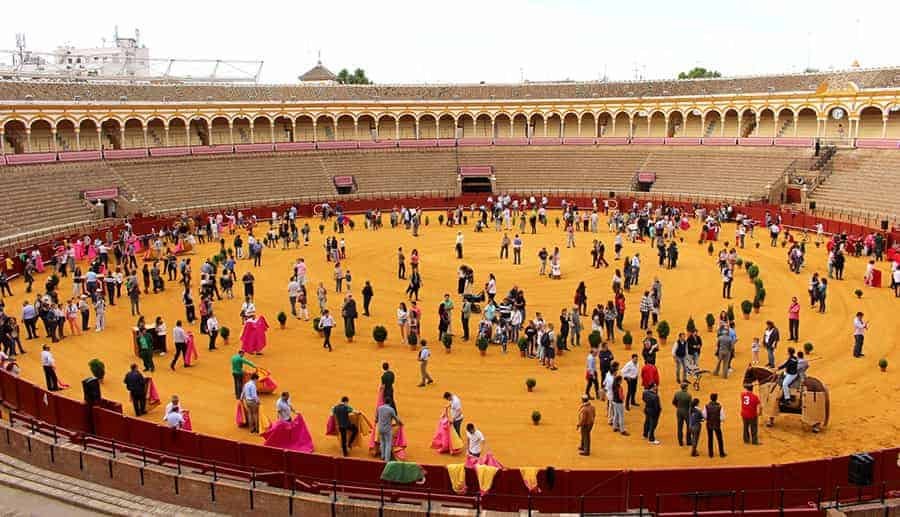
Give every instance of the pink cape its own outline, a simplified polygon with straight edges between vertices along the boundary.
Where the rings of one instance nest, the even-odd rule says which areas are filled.
[[[80,261],[84,256],[84,245],[82,241],[78,240],[73,244],[75,258]]]
[[[41,256],[37,255],[35,258],[35,267],[37,272],[40,273],[44,272],[45,267]]]
[[[336,424],[336,420],[333,414],[329,416],[326,425],[326,435],[330,436],[334,436],[338,434],[338,429]]]
[[[159,405],[161,400],[153,379],[148,377],[145,382],[146,382],[146,392],[147,402],[150,406],[154,406]]]
[[[57,384],[60,389],[66,389],[70,387],[70,385],[61,380],[57,374]],[[56,370],[55,366],[54,368],[53,367],[54,371]]]
[[[462,449],[461,445],[462,441],[455,431],[446,415],[442,415],[440,419],[432,441],[431,447],[442,454],[448,454],[455,455],[460,453]],[[451,434],[456,435],[454,440],[454,438]]]
[[[297,414],[292,421],[278,420],[267,430],[260,434],[265,440],[264,445],[309,453],[313,452],[314,448],[311,436],[302,415]]]
[[[134,248],[135,253],[140,252],[142,248],[141,241],[135,236],[134,236],[129,239],[129,244],[131,244]]]
[[[87,255],[89,260],[92,261],[97,257],[97,249],[93,245],[89,245],[88,251]]]
[[[406,455],[405,450],[408,444],[403,426],[393,426],[393,431],[392,440],[393,444],[392,448],[394,458],[401,461],[406,460]],[[380,445],[378,438],[377,427],[373,425],[369,440],[369,449],[372,454],[376,456],[380,455]]]
[[[467,454],[466,461],[466,468],[474,468],[478,465],[484,465],[494,467],[500,469],[504,468],[502,464],[489,452],[479,457],[472,456]]]
[[[277,382],[272,379],[269,372],[266,370],[258,367],[258,372],[260,377],[257,382],[257,388],[260,393],[273,393],[277,388]]]
[[[183,418],[183,422],[182,429],[188,431],[192,431],[192,424],[190,416],[190,410],[180,410]]]
[[[179,240],[176,246],[173,251],[173,254],[178,254],[184,251],[183,241],[179,239]]]
[[[240,337],[242,345],[241,349],[245,352],[250,353],[260,353],[266,346],[266,332],[269,327],[263,315],[255,319],[248,319],[245,323]]]
[[[187,366],[192,366],[199,357],[195,344],[194,336],[192,332],[188,331],[187,333],[186,350],[184,357],[184,364]]]
[[[236,406],[235,422],[238,427],[245,427],[248,425],[243,404],[242,401],[238,400]]]

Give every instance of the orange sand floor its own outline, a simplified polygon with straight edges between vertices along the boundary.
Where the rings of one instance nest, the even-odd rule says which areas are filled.
[[[581,348],[560,358],[560,369],[552,372],[520,357],[514,345],[506,356],[494,347],[482,358],[472,342],[456,341],[449,355],[438,345],[436,307],[444,292],[455,293],[458,264],[452,249],[457,229],[435,227],[437,213],[417,239],[403,229],[369,232],[360,225],[345,235],[349,251],[345,266],[352,271],[357,299],[364,280],[371,280],[375,291],[372,317],[358,320],[356,341],[346,344],[339,320],[333,353],[325,352],[310,323],[290,319],[285,330],[277,328],[276,313],[288,309],[286,287],[294,259],[305,256],[313,288],[323,279],[329,290],[329,307],[338,309],[339,298],[333,291],[332,266],[325,263],[317,221],[312,221],[312,244],[305,249],[265,250],[262,268],[255,270],[258,311],[272,323],[264,356],[252,358],[270,371],[308,421],[318,453],[340,454],[338,442],[324,433],[329,410],[345,394],[353,406],[372,416],[383,360],[389,361],[397,375],[396,396],[409,441],[408,458],[425,464],[460,461],[429,449],[446,390],[460,394],[467,420],[476,423],[486,436],[489,449],[505,464],[586,468],[619,468],[769,464],[897,446],[900,421],[895,409],[900,401],[900,385],[894,372],[900,362],[896,300],[890,290],[863,288],[864,259],[849,258],[844,281],[830,282],[827,314],[812,313],[805,304],[801,316],[801,340],[815,343],[810,373],[827,383],[832,397],[830,426],[818,436],[802,429],[798,415],[781,416],[774,429],[760,428],[762,447],[741,444],[738,395],[752,335],[761,335],[766,319],[773,319],[787,338],[787,308],[792,294],[805,301],[807,281],[813,270],[825,271],[826,249],[810,246],[806,269],[800,276],[788,273],[784,249],[749,245],[741,256],[759,264],[768,295],[766,305],[748,321],[741,319],[739,303],[753,295],[745,270],[736,273],[733,300],[737,314],[738,350],[734,375],[727,380],[706,376],[699,396],[705,403],[710,392],[718,392],[726,410],[726,459],[690,458],[688,449],[676,447],[674,409],[668,404],[676,387],[668,347],[659,354],[664,409],[658,433],[662,446],[650,446],[639,437],[643,414],[634,409],[625,417],[632,436],[615,435],[604,423],[605,411],[599,407],[592,457],[579,457],[575,418],[583,387],[586,331]],[[492,271],[503,294],[515,283],[525,289],[530,318],[538,309],[555,322],[562,307],[570,307],[578,281],[586,281],[590,306],[611,299],[611,269],[590,269],[589,244],[594,235],[578,232],[576,249],[565,249],[564,234],[551,225],[524,237],[523,266],[498,258],[500,236],[493,229],[479,234],[465,227],[465,263],[474,267],[478,284]],[[235,426],[229,358],[239,346],[239,298],[214,304],[220,323],[234,330],[230,344],[214,352],[206,351],[205,335],[199,341],[200,360],[194,368],[169,371],[170,356],[157,358],[156,384],[164,401],[176,393],[191,412],[195,431],[257,443],[263,440]],[[692,314],[704,334],[703,368],[713,368],[713,336],[705,331],[704,315],[724,308],[717,268],[693,229],[686,233],[677,270],[659,270],[654,249],[645,244],[626,245],[625,256],[638,252],[644,257],[640,288],[629,293],[625,325],[638,339],[639,294],[657,274],[663,283],[662,319],[670,321],[674,337]],[[132,412],[121,380],[131,362],[140,362],[132,354],[130,330],[134,322],[125,299],[107,313],[108,330],[67,339],[53,347],[61,377],[74,386],[65,394],[80,398],[79,380],[89,375],[88,360],[99,356],[107,365],[104,396],[125,402],[126,414]],[[407,284],[396,278],[396,247],[418,248],[422,256],[424,333],[435,348],[430,370],[437,383],[420,389],[416,354],[400,341],[394,315]],[[163,294],[143,296],[142,307],[148,322],[162,314],[171,329],[184,313],[175,283]],[[554,281],[538,276],[538,249],[561,245],[563,280]],[[863,360],[851,358],[853,315],[862,309],[871,323]],[[25,341],[28,352],[22,359],[23,376],[44,385],[39,363],[39,340]],[[384,324],[389,331],[388,346],[379,350],[370,336],[373,325]],[[17,315],[24,288],[19,279],[12,284],[16,295],[6,301],[8,311]],[[263,397],[263,411],[273,418],[276,395]],[[214,246],[206,245],[193,255],[197,272],[201,258],[213,253]],[[884,356],[892,363],[887,373],[880,373],[876,362]],[[536,391],[527,394],[524,382],[530,376],[537,380]],[[620,361],[628,356],[620,342],[611,347]],[[531,425],[532,409],[544,414],[540,426]],[[612,234],[601,232],[611,261]],[[156,407],[145,419],[161,421],[162,409]],[[734,227],[728,224],[723,240],[733,239]],[[70,278],[62,281],[63,296],[70,292]],[[251,265],[242,260],[238,266],[238,277]],[[859,286],[866,292],[859,301],[852,293]],[[459,302],[452,323],[458,331]],[[367,451],[355,449],[353,456],[369,457]],[[787,343],[783,341],[778,358],[783,360]],[[315,306],[314,290],[310,292],[310,308]]]

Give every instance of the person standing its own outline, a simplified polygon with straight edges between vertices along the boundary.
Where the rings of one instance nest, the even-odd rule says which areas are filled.
[[[589,395],[585,394],[582,397],[582,403],[579,409],[577,428],[579,429],[581,437],[581,443],[579,447],[579,454],[583,456],[589,456],[591,444],[591,433],[596,417],[596,408],[591,404]]]
[[[296,412],[292,406],[289,392],[284,391],[276,403],[276,414],[279,421],[290,422]]]
[[[216,350],[216,342],[219,332],[220,327],[217,319],[213,313],[210,313],[206,321],[206,330],[209,337],[209,341],[208,350]]]
[[[501,260],[505,258],[508,259],[509,255],[509,249],[511,242],[508,236],[505,232],[501,240],[500,250],[500,254],[499,256]]]
[[[468,341],[470,333],[469,325],[469,321],[472,310],[472,303],[469,299],[464,296],[461,311],[461,321],[463,332],[463,341]]]
[[[253,368],[256,368],[255,364],[244,357],[245,353],[243,350],[238,350],[238,352],[231,357],[231,371],[233,379],[235,399],[240,399],[243,385],[244,366],[246,365]]]
[[[775,351],[780,340],[780,335],[778,330],[772,321],[766,321],[766,329],[763,336],[763,345],[767,352],[767,368],[775,368]]]
[[[722,297],[725,299],[731,299],[731,291],[733,280],[733,271],[730,265],[725,265],[721,271],[723,285],[722,292]]]
[[[456,395],[446,391],[442,397],[449,403],[449,411],[448,413],[452,424],[457,433],[460,434],[463,420],[462,404],[460,398]]]
[[[46,344],[42,345],[41,359],[41,363],[44,373],[48,392],[49,391],[59,391],[60,389],[58,380],[55,369],[55,360],[50,350],[50,346]]]
[[[247,423],[251,434],[259,434],[259,406],[260,402],[256,383],[258,379],[258,374],[254,372],[250,377],[247,383],[243,386],[240,399],[243,403],[246,410]]]
[[[753,384],[744,384],[744,390],[741,395],[741,415],[743,427],[743,440],[745,444],[759,445],[758,434],[758,419],[762,412],[762,408],[759,397],[753,392]]]
[[[428,362],[431,356],[431,352],[427,345],[427,341],[423,340],[421,342],[421,348],[418,355],[418,360],[420,365],[421,381],[417,386],[419,387],[423,387],[427,384],[431,384],[434,382],[427,369],[428,367]]]
[[[330,342],[331,331],[335,324],[335,322],[329,311],[325,309],[320,318],[318,327],[324,335],[324,339],[323,348],[326,348],[330,353],[332,350],[332,346]]]
[[[156,370],[153,361],[153,338],[149,331],[145,328],[139,328],[138,343],[140,355],[143,362],[144,371],[147,372],[147,371],[152,372]]]
[[[406,271],[405,257],[403,251],[402,247],[400,247],[397,254],[398,260],[398,279],[405,279]]]
[[[703,413],[699,408],[700,401],[695,397],[691,402],[691,407],[689,416],[690,432],[691,446],[692,444],[691,456],[695,457],[699,455],[697,448],[699,444],[700,433],[703,420],[704,420]]]
[[[390,368],[389,363],[383,361],[382,368],[383,372],[380,379],[382,391],[383,400],[391,399],[391,405],[396,410],[396,405],[394,401],[394,385],[396,377],[394,373]]]
[[[456,258],[461,260],[463,257],[463,244],[464,240],[462,232],[459,230],[456,236],[455,244]]]
[[[729,331],[725,330],[720,332],[717,341],[717,364],[713,374],[717,376],[720,375],[720,369],[721,367],[723,379],[727,379],[729,374],[731,358],[732,358],[734,350],[734,342]]]
[[[361,293],[363,298],[363,315],[367,317],[370,316],[370,304],[374,294],[374,291],[369,281],[366,280],[363,288]]]
[[[590,391],[592,386],[594,389],[596,399],[600,399],[597,364],[596,349],[591,348],[586,360],[586,386],[584,395],[590,399]]]
[[[136,416],[141,416],[146,413],[146,382],[144,377],[138,370],[137,364],[131,363],[129,372],[124,376],[124,383],[131,398]]]
[[[715,437],[718,443],[719,455],[723,458],[727,456],[724,450],[723,437],[721,425],[725,418],[725,410],[718,401],[718,397],[717,393],[710,393],[710,401],[703,410],[703,416],[706,421],[709,457],[713,457],[715,449],[713,439]]]
[[[687,382],[688,376],[687,362],[688,360],[688,343],[684,333],[679,333],[676,341],[673,346],[672,353],[675,365],[676,383]]]
[[[297,299],[300,295],[301,285],[296,276],[292,276],[289,282],[287,287],[289,302],[291,308],[291,312],[292,316],[297,317],[296,306]]]
[[[355,320],[358,316],[358,313],[355,299],[348,293],[345,299],[341,314],[344,321],[345,337],[349,340],[351,340],[355,334]]]
[[[632,354],[630,361],[626,362],[621,372],[622,376],[625,381],[627,386],[627,390],[625,406],[626,410],[630,410],[631,406],[639,407],[639,405],[636,401],[636,396],[639,372],[638,365],[638,354]]]
[[[383,404],[376,409],[376,426],[379,440],[381,457],[383,461],[388,462],[392,460],[393,440],[392,423],[396,422],[399,427],[403,425],[398,416],[396,411],[392,405],[394,400],[385,397]]]
[[[796,342],[799,340],[799,319],[800,305],[798,300],[796,297],[792,297],[791,303],[789,307],[789,340]]]
[[[471,422],[466,425],[467,445],[467,454],[475,458],[479,458],[484,446],[485,438],[482,432],[476,428],[477,427]]]
[[[513,265],[521,265],[521,254],[523,242],[519,235],[517,233],[513,240]]]
[[[853,356],[856,358],[864,357],[863,350],[865,331],[868,330],[868,322],[863,320],[864,315],[863,312],[857,312],[853,323],[854,327],[854,341]]]
[[[688,382],[683,382],[680,386],[681,389],[675,393],[671,404],[676,408],[677,428],[677,437],[679,446],[684,446],[684,436],[685,426],[687,429],[687,445],[690,446],[692,444],[690,427],[688,422],[689,418],[692,398],[688,390]]]
[[[655,432],[661,412],[661,406],[658,394],[658,388],[656,384],[652,384],[646,388],[643,394],[644,410],[645,416],[643,432],[643,437],[646,438],[651,445],[658,445],[661,443],[656,439]]]
[[[175,349],[175,353],[170,365],[170,369],[175,370],[175,365],[180,355],[186,359],[187,349],[187,334],[182,325],[183,325],[181,320],[177,320],[176,325],[173,330],[173,340]],[[187,363],[183,366],[187,367]]]
[[[610,405],[613,415],[612,419],[613,431],[621,433],[624,437],[630,435],[625,428],[624,410],[625,394],[622,384],[623,379],[621,375],[616,375],[611,386],[611,394]]]
[[[351,422],[350,415],[354,413],[354,409],[349,404],[349,397],[343,396],[339,404],[332,408],[332,413],[335,418],[339,432],[341,441],[341,445],[343,456],[348,456],[348,446],[353,443],[357,437],[359,430],[357,426]]]

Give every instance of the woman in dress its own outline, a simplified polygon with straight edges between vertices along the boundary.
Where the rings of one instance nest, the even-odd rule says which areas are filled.
[[[397,310],[397,321],[400,331],[401,339],[402,343],[406,343],[409,324],[409,313],[405,304],[401,302]]]

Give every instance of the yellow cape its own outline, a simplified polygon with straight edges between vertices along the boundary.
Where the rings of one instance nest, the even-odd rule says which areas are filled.
[[[530,492],[535,492],[539,491],[537,476],[539,468],[533,467],[520,467],[519,470],[522,477],[524,483]]]
[[[466,481],[465,464],[448,464],[446,467],[450,478],[453,491],[459,494],[466,493]]]
[[[486,465],[476,465],[476,472],[478,479],[480,491],[483,494],[490,490],[494,479],[499,469],[495,467]]]

